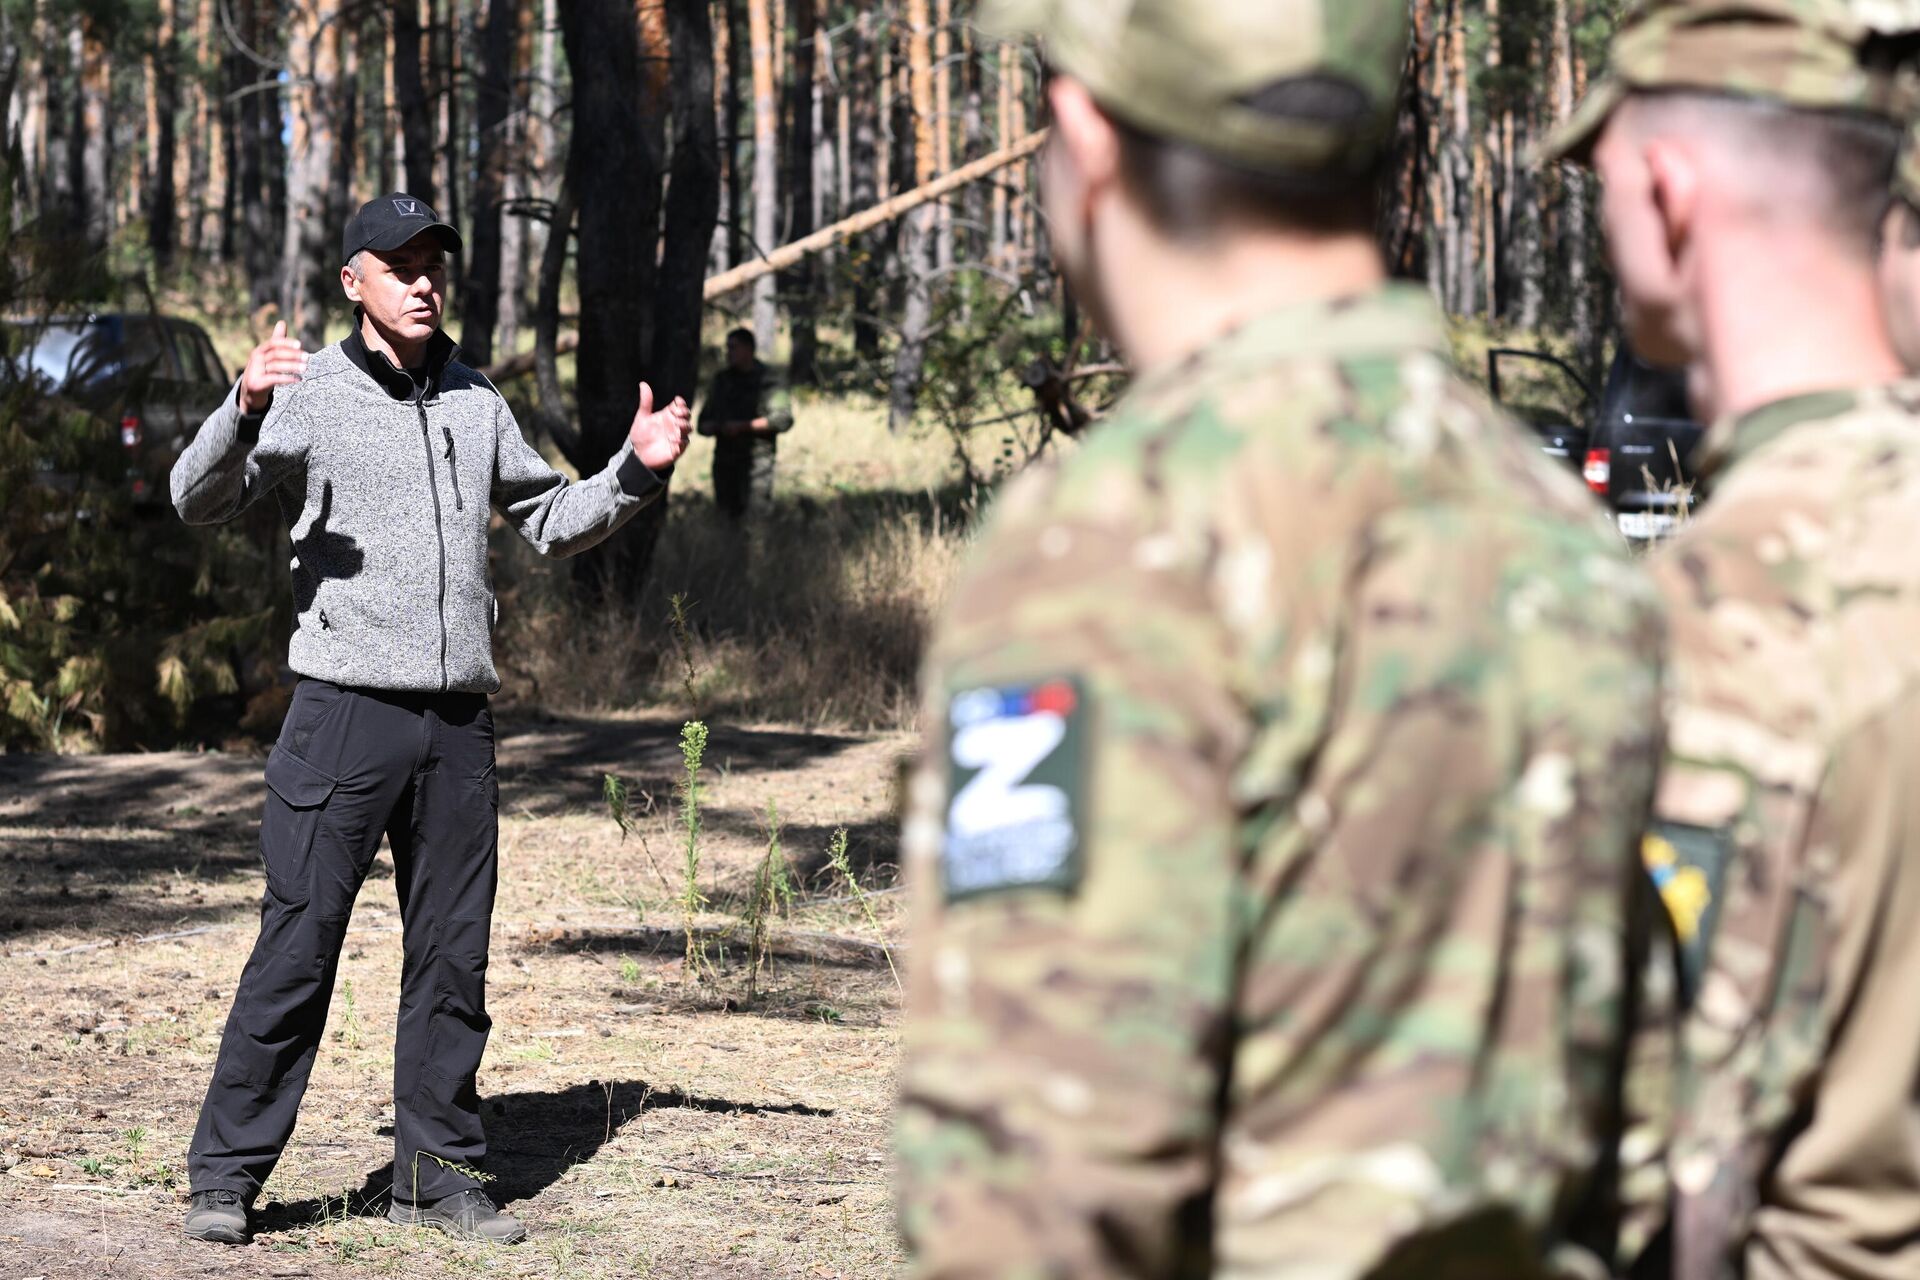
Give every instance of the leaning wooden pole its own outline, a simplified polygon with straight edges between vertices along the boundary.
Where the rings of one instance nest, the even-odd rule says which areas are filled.
[[[1010,146],[957,169],[911,191],[904,192],[790,244],[781,247],[759,258],[705,279],[703,297],[710,301],[752,284],[756,280],[792,266],[806,257],[870,230],[985,177],[1036,152],[1047,139],[1046,129],[1036,131]],[[503,360],[481,371],[495,383],[523,377],[535,368],[532,352]],[[578,333],[568,332],[556,338],[555,354],[565,354],[577,347]]]

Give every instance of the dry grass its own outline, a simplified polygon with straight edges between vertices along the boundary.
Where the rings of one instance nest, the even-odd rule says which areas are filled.
[[[565,577],[542,565],[509,534],[500,539],[503,676],[517,695],[561,711],[669,707],[690,714],[860,729],[906,727],[914,718],[916,673],[924,632],[953,579],[978,507],[975,498],[938,487],[952,474],[941,437],[889,437],[877,405],[802,400],[795,430],[782,443],[775,508],[740,530],[719,515],[709,498],[710,442],[699,441],[679,469],[672,506],[643,596],[634,608],[583,607],[572,597]],[[678,596],[686,613],[688,652],[675,642],[671,602]],[[696,672],[688,698],[687,658]]]
[[[488,989],[494,1029],[479,1081],[497,1191],[535,1232],[523,1247],[492,1251],[390,1226],[357,1194],[391,1156],[393,1019],[401,952],[388,857],[380,856],[353,922],[325,1037],[295,1138],[262,1199],[276,1204],[255,1247],[229,1251],[179,1237],[184,1152],[256,918],[258,762],[212,754],[0,759],[0,862],[16,894],[0,912],[0,1013],[10,1032],[0,1051],[0,1255],[7,1275],[165,1280],[204,1275],[390,1276],[876,1278],[897,1274],[887,1157],[900,998],[882,956],[810,944],[816,934],[871,940],[871,925],[827,860],[834,831],[852,830],[854,863],[867,886],[891,883],[891,771],[907,740],[719,729],[708,745],[701,881],[714,974],[700,985],[683,983],[675,890],[649,863],[647,846],[671,871],[676,817],[667,786],[680,764],[671,717],[535,722],[503,712],[501,880]],[[797,880],[792,913],[770,925],[772,961],[748,999],[750,935],[737,917],[765,855],[765,812],[777,800]],[[600,804],[598,780],[610,771],[634,782],[635,828],[625,841]],[[871,898],[883,936],[898,941],[900,895]],[[183,929],[209,931],[134,945],[97,945]]]

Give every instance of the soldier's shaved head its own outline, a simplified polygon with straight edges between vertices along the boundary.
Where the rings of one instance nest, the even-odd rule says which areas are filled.
[[[1614,127],[1641,144],[1653,139],[1665,139],[1689,150],[1707,184],[1706,192],[1722,213],[1763,221],[1782,231],[1815,230],[1831,235],[1839,245],[1865,259],[1875,251],[1900,141],[1899,130],[1885,118],[1855,112],[1807,110],[1768,100],[1711,93],[1678,91],[1634,94],[1620,106]]]

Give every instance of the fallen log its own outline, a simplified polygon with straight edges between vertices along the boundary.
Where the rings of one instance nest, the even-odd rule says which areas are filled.
[[[703,287],[703,298],[710,301],[745,287],[764,276],[789,268],[812,254],[887,223],[1035,153],[1047,139],[1044,128],[999,151],[969,163],[908,192],[904,192],[787,245],[707,279]],[[530,352],[505,359],[481,370],[495,384],[521,377],[535,370],[535,355]],[[554,353],[563,355],[578,348],[578,331],[569,331],[556,337]]]

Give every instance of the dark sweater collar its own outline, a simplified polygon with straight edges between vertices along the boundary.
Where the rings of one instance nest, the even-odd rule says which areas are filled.
[[[354,365],[380,385],[393,399],[411,401],[421,392],[415,373],[397,368],[387,356],[368,348],[361,333],[363,311],[356,306],[353,325],[342,343],[342,351]],[[442,331],[436,330],[428,342],[423,373],[426,380],[425,399],[438,398],[446,366],[458,355],[458,346]]]

